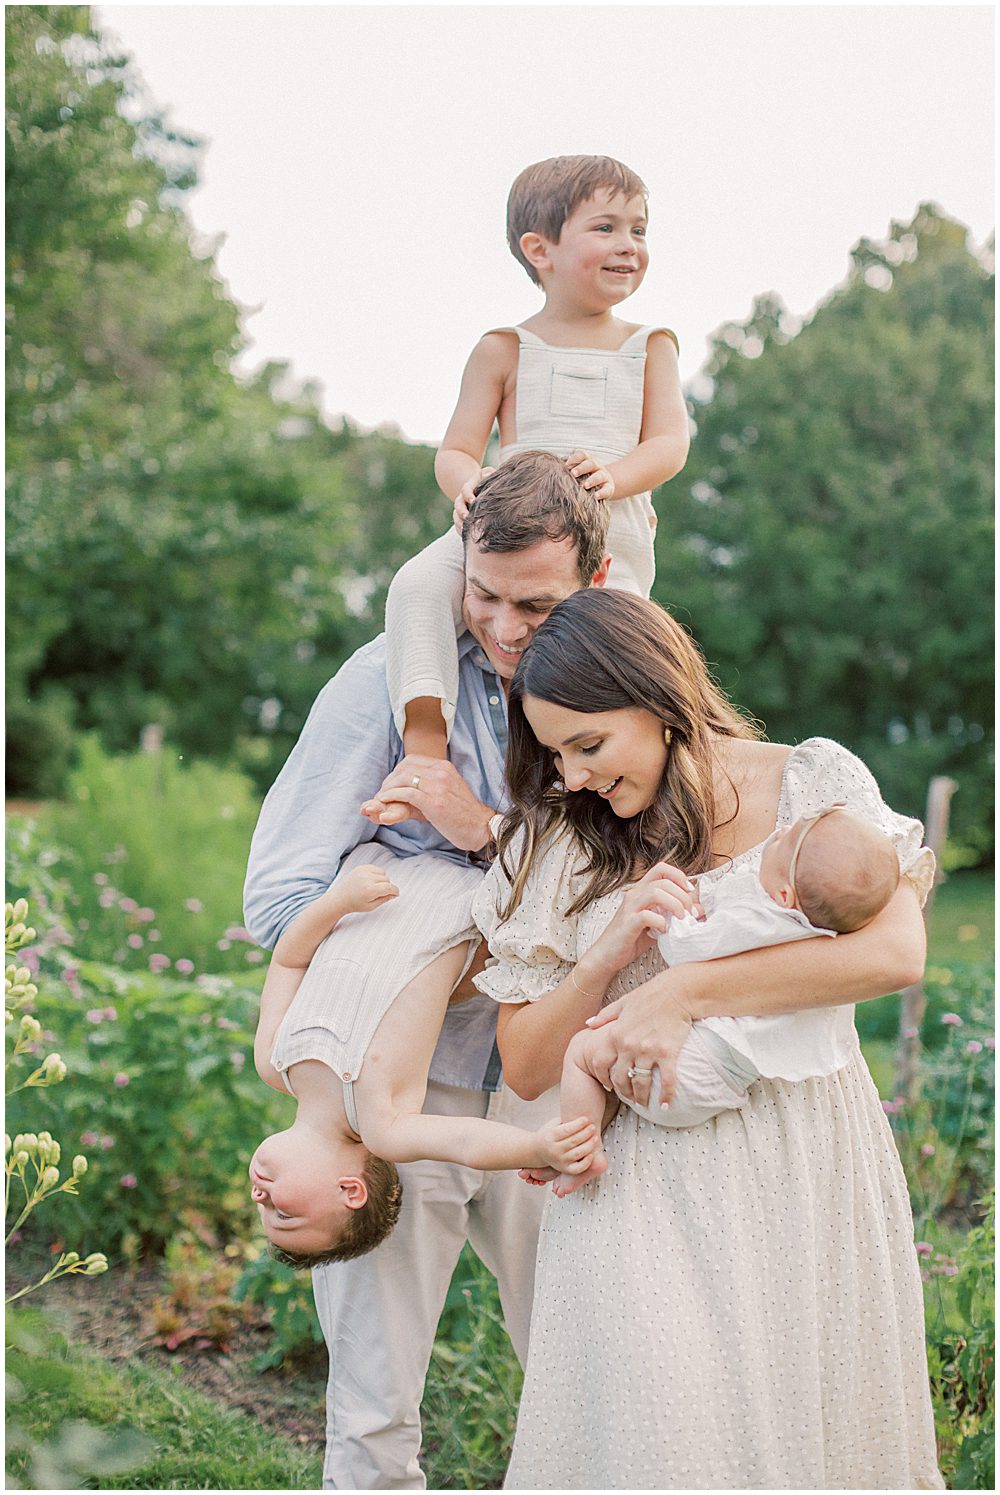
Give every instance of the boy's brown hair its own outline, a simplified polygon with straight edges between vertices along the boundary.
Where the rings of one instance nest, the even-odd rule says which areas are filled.
[[[507,206],[507,236],[510,250],[535,284],[541,284],[537,273],[526,259],[520,247],[520,239],[525,233],[535,232],[557,244],[564,223],[578,205],[603,188],[630,198],[640,194],[647,199],[648,193],[643,181],[624,164],[608,156],[575,155],[550,158],[527,167],[516,179],[509,194]]]
[[[484,553],[510,553],[530,548],[544,540],[570,539],[576,549],[581,586],[589,587],[606,554],[610,505],[597,500],[571,475],[563,459],[544,451],[525,451],[509,457],[474,489],[475,497],[463,526],[463,543],[471,542]]]
[[[369,1154],[362,1170],[362,1177],[367,1186],[368,1198],[365,1206],[351,1211],[341,1237],[329,1248],[314,1253],[288,1251],[272,1246],[270,1253],[273,1259],[293,1267],[312,1268],[332,1262],[347,1261],[368,1253],[388,1237],[397,1223],[402,1203],[403,1191],[397,1170],[393,1163]]]

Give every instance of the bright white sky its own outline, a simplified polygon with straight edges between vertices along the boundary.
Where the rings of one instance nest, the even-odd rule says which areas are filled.
[[[248,368],[266,359],[290,360],[294,374],[322,385],[324,409],[370,425],[395,421],[412,440],[438,441],[452,410],[464,361],[482,331],[521,320],[539,307],[539,294],[506,250],[503,213],[509,184],[522,166],[557,153],[604,152],[630,163],[649,186],[651,263],[643,287],[621,313],[632,320],[673,325],[681,339],[683,376],[691,380],[706,357],[706,339],[721,323],[746,317],[755,294],[774,289],[794,313],[807,314],[846,274],[849,248],[863,235],[876,238],[928,199],[967,225],[979,244],[993,231],[993,6],[527,5],[265,5],[98,5],[95,17],[132,55],[172,125],[205,138],[201,185],[188,202],[198,231],[226,236],[217,261],[235,300],[250,310]]]

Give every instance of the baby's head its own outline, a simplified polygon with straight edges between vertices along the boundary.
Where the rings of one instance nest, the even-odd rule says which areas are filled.
[[[844,933],[859,929],[871,921],[887,905],[900,881],[898,856],[889,838],[864,819],[848,812],[843,806],[834,806],[816,816],[804,817],[776,832],[764,848],[759,877],[766,892],[779,904],[799,909],[814,926]]]
[[[573,155],[551,158],[530,166],[520,173],[510,191],[507,207],[507,235],[510,250],[535,284],[541,284],[539,274],[524,253],[521,243],[523,235],[534,234],[558,245],[565,222],[581,207],[596,198],[602,208],[619,198],[645,217],[647,190],[641,179],[624,164],[608,156]]]
[[[386,1239],[397,1222],[402,1200],[402,1186],[394,1164],[373,1156],[360,1141],[333,1139],[311,1131],[306,1139],[300,1125],[265,1138],[250,1161],[251,1199],[257,1205],[264,1231],[279,1258],[292,1265],[311,1267],[333,1261],[344,1261],[365,1254]]]

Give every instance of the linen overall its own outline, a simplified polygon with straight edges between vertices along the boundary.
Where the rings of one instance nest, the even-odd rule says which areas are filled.
[[[541,450],[563,457],[580,448],[604,466],[619,460],[638,446],[642,427],[646,349],[649,334],[661,329],[677,342],[674,332],[644,325],[617,350],[556,347],[521,327],[492,329],[516,332],[519,342],[515,407],[516,439],[500,449],[499,463],[519,452]],[[449,733],[459,686],[455,638],[463,627],[464,560],[462,542],[453,528],[400,568],[390,587],[386,605],[387,675],[395,725],[402,735],[407,701],[424,696],[438,698]],[[653,540],[657,520],[649,492],[611,501],[608,546],[612,559],[607,585],[648,598],[655,575]]]

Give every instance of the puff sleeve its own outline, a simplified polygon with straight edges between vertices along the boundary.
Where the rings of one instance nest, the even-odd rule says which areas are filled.
[[[574,851],[568,834],[556,835],[538,856],[518,905],[507,921],[501,915],[511,895],[511,884],[499,861],[495,860],[473,899],[473,917],[487,941],[492,958],[482,973],[473,978],[477,989],[501,1003],[535,1002],[564,981],[577,960],[578,920],[564,913],[575,897]],[[519,838],[511,848],[510,860],[516,866],[522,845]]]
[[[807,740],[794,749],[787,765],[784,788],[788,821],[816,813],[832,802],[844,800],[850,810],[874,824],[893,842],[899,859],[901,875],[913,885],[922,907],[933,885],[936,865],[933,853],[923,843],[924,827],[919,820],[898,814],[885,804],[875,778],[865,764],[847,749],[833,740],[818,737]]]

